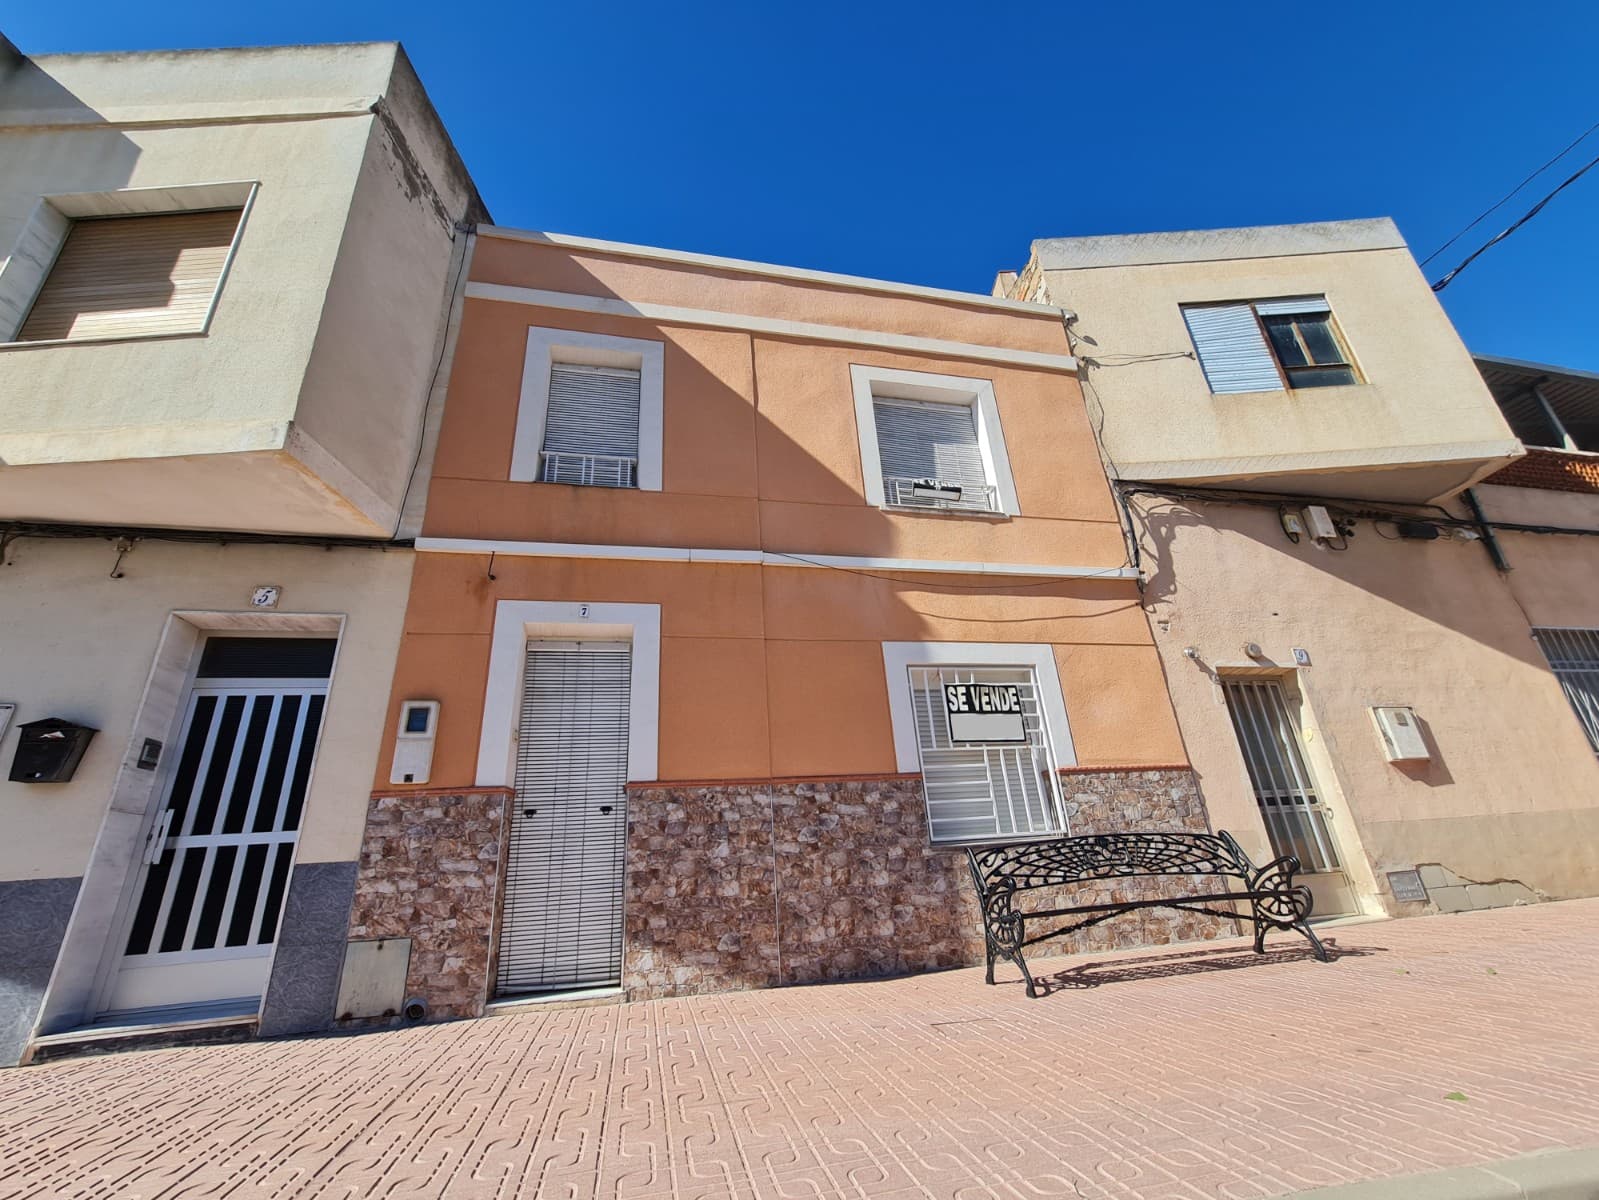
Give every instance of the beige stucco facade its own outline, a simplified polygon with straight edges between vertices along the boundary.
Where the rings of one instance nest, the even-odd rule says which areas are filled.
[[[0,939],[0,1064],[16,1061],[34,1039],[74,1030],[113,1010],[175,1012],[225,1002],[264,1031],[310,1027],[302,1012],[332,1008],[370,788],[414,561],[407,537],[419,526],[439,407],[437,379],[469,224],[486,214],[400,47],[393,44],[13,59],[0,77],[0,571],[0,701],[16,707],[0,745],[0,766],[11,767],[25,724],[56,717],[97,731],[69,782],[0,781],[0,896],[12,932]],[[243,207],[242,219],[203,330],[93,340],[11,341],[53,265],[67,219]],[[292,687],[270,664],[219,689],[196,674],[209,643],[232,636],[337,641],[332,660]],[[163,888],[173,917],[144,951],[131,933]],[[209,685],[219,717],[187,724]],[[213,764],[179,782],[188,762]]]
[[[0,81],[0,295],[22,311],[55,245],[40,224],[56,208],[93,214],[245,204],[245,215],[206,333],[63,344],[0,343],[0,517],[183,527],[195,524],[193,497],[207,496],[206,527],[352,536],[392,536],[422,428],[424,403],[442,332],[447,278],[461,254],[454,221],[482,215],[475,193],[401,50],[390,42],[358,46],[40,57]],[[17,315],[0,310],[0,340],[15,331]]]
[[[1384,219],[1236,230],[1040,240],[1014,294],[1045,298],[1078,313],[1072,327],[1091,382],[1105,398],[1104,444],[1116,472],[1124,479],[1246,483],[1252,489],[1421,501],[1452,493],[1519,450],[1480,376],[1391,221]],[[1182,305],[1324,294],[1360,374],[1358,385],[1287,391],[1211,394],[1184,320]]]
[[[1362,523],[1344,553],[1285,539],[1276,509],[1148,500],[1134,505],[1151,569],[1145,598],[1188,747],[1213,820],[1259,853],[1268,843],[1219,679],[1265,675],[1281,680],[1297,707],[1311,764],[1362,911],[1420,913],[1427,906],[1394,900],[1385,873],[1432,865],[1479,885],[1521,885],[1484,903],[1592,895],[1599,887],[1599,766],[1527,623],[1594,626],[1592,582],[1599,570],[1597,539],[1525,534],[1501,535],[1514,571],[1501,576],[1479,542],[1386,540],[1393,527]],[[1434,756],[1426,765],[1389,763],[1369,711],[1376,704],[1414,707]],[[1550,494],[1488,487],[1482,501],[1490,519],[1515,521]],[[1295,665],[1294,648],[1308,651],[1309,666]],[[1261,647],[1258,659],[1244,652],[1248,642]]]
[[[1323,910],[1408,914],[1594,894],[1599,888],[1599,764],[1533,633],[1533,625],[1598,627],[1599,538],[1498,531],[1511,571],[1497,570],[1460,494],[1524,453],[1392,223],[1381,221],[1036,241],[1027,267],[998,281],[1001,293],[1046,299],[1074,310],[1073,341],[1140,547],[1143,596],[1185,738],[1212,820],[1261,854],[1271,839],[1246,757],[1259,757],[1265,710],[1244,708],[1235,728],[1227,681],[1274,680],[1303,738],[1302,753],[1347,881],[1315,881]],[[1183,306],[1322,296],[1358,381],[1352,385],[1214,394]],[[1599,528],[1593,495],[1488,485],[1475,490],[1488,522]],[[1413,709],[1430,757],[1390,762],[1372,711],[1380,705]],[[1388,872],[1420,871],[1429,900],[1398,900]],[[1341,530],[1333,537],[1313,537],[1305,509],[1320,502]],[[1401,537],[1398,521],[1442,520],[1431,536]]]

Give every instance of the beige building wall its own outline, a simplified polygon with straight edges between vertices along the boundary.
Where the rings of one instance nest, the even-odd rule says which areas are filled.
[[[1450,492],[1520,451],[1499,410],[1392,222],[1384,219],[1297,226],[1038,241],[1033,245],[1033,260],[1020,285],[1079,314],[1072,328],[1088,379],[1105,404],[1104,444],[1121,478],[1138,480],[1243,481],[1258,489],[1425,500]],[[1325,294],[1363,380],[1357,385],[1303,390],[1212,395],[1181,312],[1184,304]]]
[[[51,345],[0,344],[0,489],[0,516],[181,526],[193,524],[192,496],[208,495],[207,526],[363,536],[393,533],[422,420],[451,269],[459,259],[453,225],[459,215],[481,215],[481,204],[397,45],[41,57],[0,87],[0,268],[22,269],[21,240],[43,197],[225,183],[258,184],[207,334]]]
[[[1420,912],[1424,906],[1395,902],[1383,874],[1433,864],[1475,884],[1520,884],[1534,897],[1552,899],[1594,894],[1599,881],[1599,765],[1521,614],[1519,594],[1545,596],[1551,618],[1569,590],[1534,579],[1545,556],[1570,555],[1572,539],[1520,534],[1506,550],[1519,569],[1501,578],[1479,543],[1390,541],[1363,521],[1345,553],[1286,541],[1275,509],[1139,501],[1135,506],[1151,573],[1146,601],[1186,742],[1215,825],[1234,832],[1253,856],[1267,853],[1267,838],[1218,680],[1235,673],[1276,675],[1300,701],[1307,746],[1361,904],[1368,912]],[[1414,706],[1434,755],[1426,765],[1388,763],[1368,710],[1379,703]],[[1310,666],[1295,667],[1295,647],[1309,651]],[[1264,652],[1254,660],[1242,648],[1252,641]]]
[[[26,637],[7,636],[0,660],[0,701],[19,705],[12,728],[0,742],[0,759],[9,768],[20,723],[54,715],[99,729],[71,783],[51,785],[0,780],[0,822],[9,833],[0,842],[0,881],[78,876],[87,868],[119,771],[130,768],[140,748],[132,734],[144,700],[158,645],[173,613],[204,613],[289,627],[296,615],[315,614],[342,622],[340,647],[298,851],[300,862],[347,861],[356,857],[379,745],[414,557],[409,551],[248,545],[212,546],[143,541],[122,560],[120,579],[109,576],[118,553],[108,540],[27,540],[12,543],[0,582],[0,629],[26,632]],[[254,584],[282,585],[281,606],[269,614],[251,613],[248,600]],[[176,730],[161,739],[175,753]]]

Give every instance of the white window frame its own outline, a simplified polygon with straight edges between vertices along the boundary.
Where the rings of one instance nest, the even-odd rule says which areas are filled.
[[[574,641],[628,641],[632,643],[628,757],[628,782],[653,782],[658,774],[661,608],[658,604],[593,603],[499,600],[496,605],[476,771],[476,786],[512,786],[520,702],[529,638]]]
[[[4,261],[0,261],[0,345],[22,349],[106,341],[126,341],[207,335],[259,189],[259,181],[232,181],[164,187],[141,187],[89,193],[52,194],[41,197]],[[110,334],[21,342],[15,341],[75,222],[98,217],[159,216],[233,208],[242,210],[200,329],[138,334]]]
[[[899,772],[921,774],[921,761],[909,675],[910,667],[955,667],[985,669],[1031,669],[1037,682],[1038,699],[1057,767],[1073,766],[1077,762],[1053,648],[1049,644],[927,642],[883,642],[882,647],[897,765]]]
[[[852,364],[850,368],[865,494],[869,505],[906,512],[983,517],[1019,515],[1020,510],[992,384],[990,380]],[[877,400],[913,400],[969,406],[973,409],[980,451],[990,486],[994,487],[998,508],[993,513],[977,510],[890,505],[886,497],[876,425],[875,404]]]
[[[640,371],[640,397],[637,490],[661,492],[664,392],[664,341],[637,339],[546,327],[529,327],[509,480],[534,483],[541,479],[541,456],[550,397],[552,364],[564,364],[632,369]]]

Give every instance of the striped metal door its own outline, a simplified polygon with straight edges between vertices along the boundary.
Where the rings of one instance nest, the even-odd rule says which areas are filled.
[[[1224,679],[1223,684],[1230,713],[1262,816],[1276,855],[1296,855],[1305,872],[1337,872],[1343,869],[1315,782],[1306,762],[1302,736],[1295,713],[1288,704],[1282,685],[1274,679]]]
[[[497,989],[500,994],[530,993],[617,984],[621,969],[631,653],[629,643],[529,642],[515,770],[515,805],[511,819],[505,897],[498,949]]]
[[[191,691],[179,741],[179,755],[147,846],[123,955],[103,1008],[124,1011],[262,995],[298,836],[327,692],[326,679],[255,681],[201,681]]]

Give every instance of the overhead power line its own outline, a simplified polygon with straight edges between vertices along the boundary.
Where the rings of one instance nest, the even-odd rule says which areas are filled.
[[[1500,199],[1465,226],[1423,260],[1419,265],[1424,268],[1472,229],[1505,204],[1539,175],[1543,173],[1599,129],[1599,122],[1596,122],[1556,154],[1523,179]]]
[[[1555,196],[1575,182],[1596,165],[1599,165],[1599,156],[1596,156],[1543,197],[1520,218],[1496,236],[1490,239],[1439,280],[1432,285],[1432,292],[1440,292],[1474,261],[1494,245],[1504,240],[1538,214]]]

